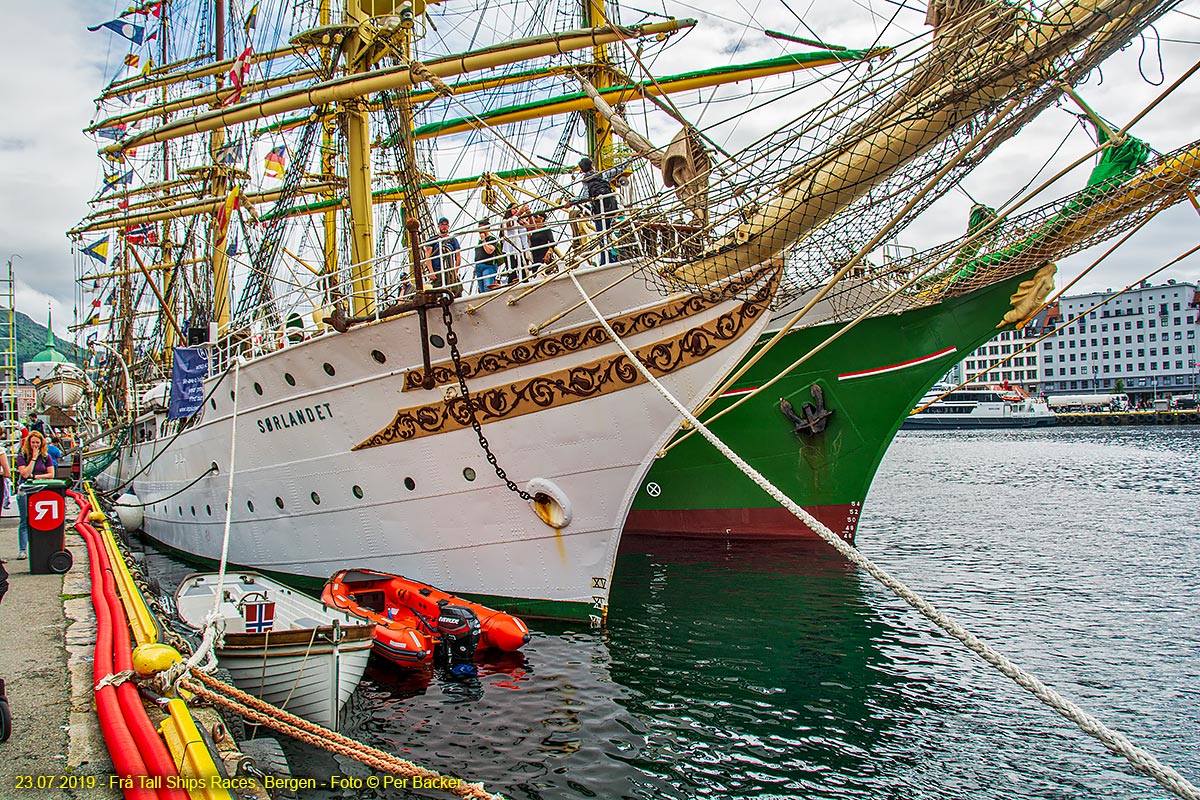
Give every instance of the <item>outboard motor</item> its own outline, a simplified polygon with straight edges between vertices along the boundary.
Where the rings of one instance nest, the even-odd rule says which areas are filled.
[[[474,656],[481,638],[481,628],[477,615],[470,609],[462,606],[442,605],[439,610],[437,629],[441,639],[439,648],[443,650],[445,658],[452,676],[473,676],[478,673],[474,663]]]

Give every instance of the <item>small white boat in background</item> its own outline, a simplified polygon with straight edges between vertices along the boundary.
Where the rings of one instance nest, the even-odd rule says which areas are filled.
[[[1049,426],[1056,424],[1056,417],[1044,400],[1032,398],[1019,387],[999,385],[976,388],[959,388],[936,400],[951,388],[948,384],[936,384],[922,399],[916,408],[924,410],[907,417],[901,427],[906,430],[921,429],[1016,428]]]
[[[85,393],[87,385],[85,373],[76,365],[64,362],[53,365],[53,370],[35,383],[37,402],[41,407],[66,409],[74,407],[81,401]]]
[[[362,678],[372,648],[374,627],[254,572],[232,572],[225,576],[220,612],[224,625],[224,637],[215,650],[220,666],[229,671],[235,686],[279,708],[336,731],[342,710]],[[218,584],[217,573],[190,574],[178,587],[175,597],[179,616],[184,623],[199,630],[213,607]]]

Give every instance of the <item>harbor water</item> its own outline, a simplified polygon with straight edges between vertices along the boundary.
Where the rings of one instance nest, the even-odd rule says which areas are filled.
[[[357,739],[513,798],[1036,798],[1163,798],[1171,796],[944,635],[867,576],[821,544],[715,543],[629,538],[617,563],[607,630],[534,621],[534,637],[521,654],[484,662],[478,680],[456,681],[373,666],[353,702],[344,731]],[[1133,428],[901,433],[875,479],[858,534],[860,549],[1034,674],[1200,783],[1200,532],[1196,504],[1200,428]],[[369,773],[355,764],[287,743],[294,771],[317,779]],[[151,552],[150,569],[165,585],[187,568]],[[380,794],[319,788],[299,793],[303,800]]]

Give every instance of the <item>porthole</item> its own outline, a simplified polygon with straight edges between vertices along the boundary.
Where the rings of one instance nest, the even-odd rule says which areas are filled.
[[[210,472],[215,473],[219,473],[219,465],[215,461],[210,463]]]
[[[439,348],[443,348],[445,345],[445,341],[440,335],[436,334],[432,334],[429,338],[430,343],[435,347]]]
[[[407,489],[411,491],[415,489],[415,480],[411,477],[406,477],[404,480],[404,484]]]
[[[331,376],[331,377],[335,375],[335,369],[330,363],[326,362],[323,364],[323,368],[327,375]]]
[[[284,509],[284,502],[281,497],[277,496],[275,499],[275,503],[280,510]]]
[[[352,492],[354,496],[358,499],[362,499],[364,495],[363,489],[358,485],[354,485],[352,488]]]
[[[252,501],[248,500],[247,503],[248,510],[251,512],[254,512],[254,505]]]
[[[210,405],[213,410],[217,409],[216,408],[215,399],[211,398],[210,399]]]
[[[182,508],[180,505],[177,509],[178,513],[179,516],[182,517]]]
[[[295,378],[289,373],[284,373],[284,379],[287,384],[291,386],[295,386],[296,384]]]
[[[463,471],[464,478],[468,481],[474,481],[476,478],[476,473],[474,469],[470,467],[466,467]]]
[[[259,396],[263,395],[263,390],[261,386],[257,381],[252,385],[255,391]]]
[[[194,518],[196,515],[196,510],[194,506],[192,506],[193,507],[190,507],[191,514]]]
[[[230,393],[230,398],[231,402],[235,402],[235,392],[231,390]]]
[[[321,502],[319,494],[315,491],[313,491],[310,496],[312,501],[314,505],[320,505]]]
[[[212,515],[211,507],[210,505],[206,505],[205,507],[207,516],[211,517]]]
[[[387,359],[385,354],[378,350],[371,350],[371,356],[377,363],[381,364],[385,363]]]

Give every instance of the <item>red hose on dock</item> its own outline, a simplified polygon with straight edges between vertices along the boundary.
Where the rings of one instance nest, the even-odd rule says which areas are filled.
[[[149,719],[135,685],[127,680],[116,687],[106,686],[97,692],[97,708],[104,737],[118,773],[123,776],[179,776],[174,760]],[[131,645],[127,618],[116,592],[112,568],[99,534],[86,520],[91,508],[89,503],[81,494],[69,492],[81,509],[75,528],[83,536],[88,547],[94,605],[98,620],[94,670],[94,678],[98,682],[107,675],[132,670]],[[188,800],[189,796],[183,789],[166,787],[144,788],[135,780],[135,786],[122,789],[127,800]],[[102,713],[101,696],[105,697]]]

